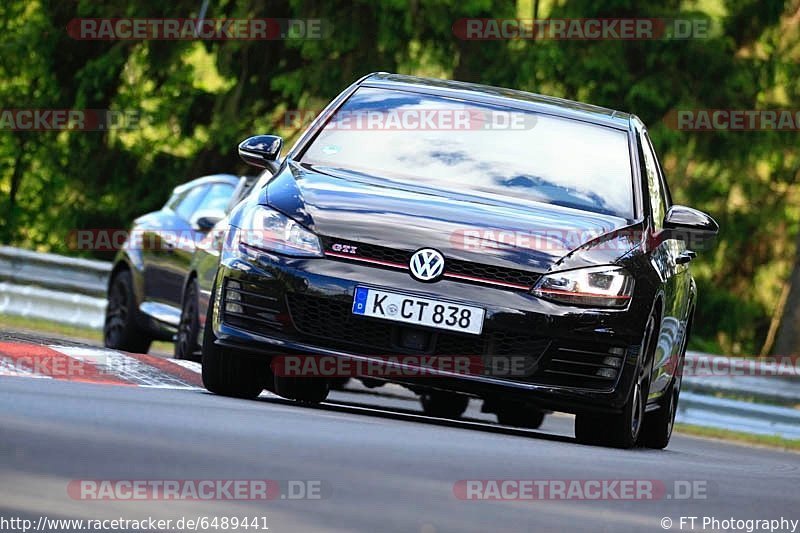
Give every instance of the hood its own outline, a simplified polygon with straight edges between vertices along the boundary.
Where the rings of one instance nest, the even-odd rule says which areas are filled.
[[[615,262],[637,244],[631,239],[618,240],[619,230],[628,227],[628,221],[619,217],[518,199],[477,196],[393,181],[338,169],[316,168],[288,161],[261,191],[260,203],[271,206],[296,220],[328,241],[340,240],[410,251],[425,247],[435,248],[449,258],[509,268],[519,268],[543,272],[556,267],[562,260],[574,264],[586,262],[606,264]],[[584,249],[587,254],[584,262],[575,257]]]

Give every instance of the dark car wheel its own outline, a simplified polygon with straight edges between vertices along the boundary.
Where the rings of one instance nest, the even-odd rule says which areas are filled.
[[[532,407],[517,405],[508,405],[510,406],[500,408],[496,414],[499,424],[518,427],[529,429],[538,429],[544,421],[545,415],[544,411]]]
[[[663,449],[668,445],[670,440],[674,423],[678,399],[678,391],[675,387],[675,381],[666,390],[662,400],[659,409],[646,415],[644,427],[642,431],[642,445],[649,448],[658,449]]]
[[[674,425],[682,382],[683,368],[689,335],[689,331],[687,330],[679,357],[677,368],[672,381],[661,399],[659,409],[646,415],[641,441],[645,447],[656,449],[666,448],[670,440]]]
[[[284,376],[274,375],[274,393],[285,398],[308,404],[317,404],[326,400],[330,390],[330,385],[327,379],[316,377],[306,377]]]
[[[576,416],[575,423],[575,436],[578,441],[585,444],[608,446],[627,449],[637,444],[644,424],[646,402],[649,388],[649,362],[656,346],[657,339],[654,334],[656,321],[652,316],[648,322],[642,344],[643,348],[641,356],[637,365],[636,377],[625,405],[621,413],[607,414],[601,414],[583,413]]]
[[[463,395],[450,393],[439,391],[428,391],[421,394],[420,400],[423,411],[426,415],[434,417],[443,418],[457,419],[461,417],[468,407],[469,397]]]
[[[344,390],[349,382],[351,378],[345,377],[343,378],[333,378],[329,380],[329,385],[331,390]]]
[[[198,339],[199,326],[198,307],[198,290],[196,280],[192,280],[187,287],[183,299],[181,314],[174,347],[174,355],[176,359],[184,359],[196,361],[200,362]]]
[[[216,394],[239,398],[253,399],[259,396],[265,387],[269,376],[269,365],[262,359],[243,355],[221,347],[215,344],[216,338],[213,332],[213,296],[214,292],[212,289],[212,300],[209,304],[203,339],[201,363],[202,363],[202,381],[206,389]]]
[[[139,353],[147,353],[152,342],[152,338],[140,329],[135,322],[136,305],[131,274],[128,270],[122,270],[114,275],[109,286],[105,319],[103,330],[104,342],[105,347]]]

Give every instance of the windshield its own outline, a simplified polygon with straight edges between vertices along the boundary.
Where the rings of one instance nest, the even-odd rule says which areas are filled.
[[[303,163],[359,172],[387,179],[470,194],[501,196],[536,201],[633,219],[633,187],[627,135],[624,131],[574,120],[510,108],[409,92],[360,87],[329,121],[302,156]]]

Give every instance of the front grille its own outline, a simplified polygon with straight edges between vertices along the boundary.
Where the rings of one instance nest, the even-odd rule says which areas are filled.
[[[349,301],[300,293],[288,293],[286,297],[287,313],[278,299],[264,294],[273,292],[261,283],[227,280],[222,293],[223,321],[232,326],[269,336],[280,332],[288,334],[293,324],[298,339],[318,346],[368,355],[410,354],[469,357],[472,365],[478,359],[487,375],[518,381],[548,385],[603,390],[613,387],[626,360],[637,356],[638,346],[604,345],[592,342],[546,338],[515,330],[487,328],[481,336],[434,330],[354,315]],[[402,334],[412,332],[428,340],[415,350],[401,344]],[[514,360],[513,366],[506,375],[509,365],[502,363]]]
[[[398,326],[390,322],[360,317],[352,314],[350,303],[333,299],[290,293],[287,296],[289,310],[296,329],[304,336],[313,339],[326,339],[326,345],[336,345],[355,346],[377,351],[372,355],[381,355],[386,352],[398,353],[412,351],[398,346],[395,342]],[[438,333],[434,344],[458,349],[460,354],[481,354],[482,341],[481,337],[443,333]]]
[[[349,244],[356,247],[356,252],[355,257],[361,257],[376,260],[396,263],[400,265],[407,266],[413,251],[408,252],[387,247],[363,243],[358,243],[347,241],[341,241],[337,240],[336,243]],[[326,241],[326,249],[330,250],[330,246],[333,244],[332,241]]]
[[[480,279],[474,280],[460,279],[467,282],[481,283],[481,281],[488,283],[496,282],[520,285],[520,289],[528,289],[533,287],[541,277],[541,275],[530,271],[502,267],[449,258],[445,258],[445,277],[449,274],[456,276],[467,276]],[[407,269],[411,257],[414,251],[407,251],[371,244],[340,240],[328,238],[323,238],[325,250],[331,253],[333,244],[348,245],[356,248],[356,253],[352,255],[351,260],[365,259],[395,264],[399,268]],[[335,259],[348,260],[344,257],[335,257]]]
[[[425,353],[439,355],[477,356],[492,355],[526,355],[538,360],[549,344],[549,340],[522,333],[499,330],[486,332],[481,336],[440,331],[429,331],[431,339],[427,349],[415,350],[400,345],[400,334],[405,330],[423,331],[423,329],[387,321],[366,318],[352,314],[350,303],[333,299],[290,293],[287,298],[290,314],[298,332],[313,342],[325,339],[325,346],[339,345],[372,350],[376,356],[388,353]]]
[[[493,265],[480,264],[457,260],[449,259],[446,262],[446,268],[445,273],[457,274],[470,276],[492,281],[497,281],[505,283],[511,283],[531,288],[537,283],[541,276],[538,274],[526,271],[506,268]]]
[[[441,355],[479,357],[482,361],[482,367],[489,375],[519,381],[549,385],[604,390],[613,386],[626,359],[634,355],[632,349],[573,341],[556,340],[511,330],[496,329],[484,331],[480,336],[437,331],[430,332],[431,342],[426,350],[414,350],[398,345],[399,334],[403,329],[422,330],[416,327],[352,315],[350,302],[320,297],[290,293],[287,299],[291,317],[298,332],[308,341],[326,347],[347,349],[368,355],[412,354],[417,353]],[[608,363],[609,358],[617,359],[616,365]],[[504,361],[513,361],[511,369]]]

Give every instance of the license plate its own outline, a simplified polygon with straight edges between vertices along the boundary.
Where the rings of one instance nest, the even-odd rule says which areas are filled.
[[[475,334],[481,334],[485,314],[485,310],[481,308],[424,298],[363,287],[357,287],[355,292],[352,310],[353,314],[436,328]]]

